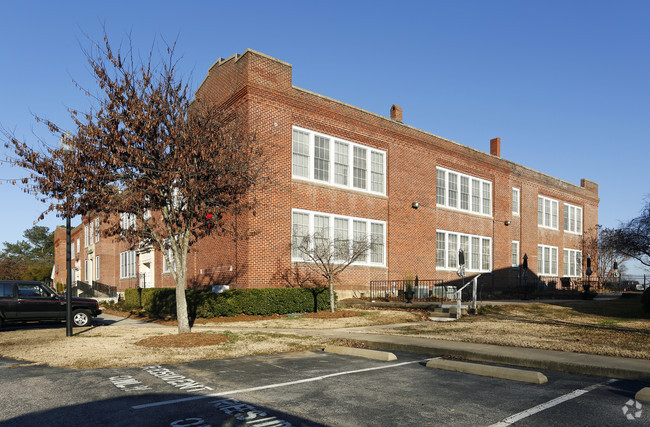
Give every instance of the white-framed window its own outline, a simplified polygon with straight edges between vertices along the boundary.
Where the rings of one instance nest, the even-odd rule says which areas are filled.
[[[519,265],[519,252],[520,254],[519,245],[519,241],[512,241],[511,264],[512,267],[518,267]]]
[[[514,188],[513,186],[512,191],[512,214],[515,215],[519,215],[520,213],[520,189],[518,188]]]
[[[556,247],[544,245],[538,245],[538,268],[537,274],[542,275],[557,276],[558,272],[558,248]]]
[[[165,251],[167,255],[167,258],[169,258],[171,265],[174,266],[175,262],[172,249],[168,238],[165,241],[165,247],[166,247]],[[163,253],[163,273],[169,273],[171,272],[170,265],[167,261],[167,260]]]
[[[578,234],[582,234],[582,208],[577,206],[572,205],[565,203],[564,206],[564,231]]]
[[[492,216],[492,183],[488,181],[446,169],[438,167],[436,177],[436,205],[440,206],[487,216]]]
[[[563,249],[563,275],[569,277],[582,277],[582,251],[573,249]]]
[[[75,249],[75,243],[73,240],[71,243],[70,251],[70,255],[71,259],[74,259],[75,257],[76,252]]]
[[[441,230],[436,230],[436,268],[442,270],[455,270],[458,266],[458,253],[459,249],[463,249],[465,256],[465,265],[467,271],[485,272],[491,270],[491,238]]]
[[[80,243],[80,239],[78,238],[77,237],[76,244],[76,253],[79,253],[80,251],[80,247],[81,247]]]
[[[548,198],[543,196],[538,196],[538,226],[558,230],[558,201],[553,199]]]
[[[85,260],[84,271],[84,281],[88,282],[90,279],[91,275],[91,271],[92,265],[91,260],[87,259]]]
[[[89,245],[89,227],[90,226],[86,225],[84,227],[84,239],[85,247],[88,247]]]
[[[132,250],[120,252],[120,279],[132,278],[136,277],[136,251]]]
[[[95,280],[99,280],[100,278],[100,256],[96,256],[95,259]]]
[[[88,238],[89,244],[93,245],[95,237],[94,236],[95,232],[94,227],[94,221],[90,221],[88,227],[89,231]]]
[[[94,235],[95,243],[99,242],[100,236],[100,232],[99,219],[98,217],[94,219],[95,226]]]
[[[136,218],[135,214],[122,212],[121,214],[120,212],[120,225],[122,230],[126,230],[130,228],[134,228],[135,230],[136,224]]]
[[[383,221],[303,210],[292,209],[292,261],[296,262],[305,261],[305,256],[299,248],[308,239],[313,238],[315,242],[335,248],[335,253],[339,261],[344,261],[340,248],[347,247],[352,251],[352,243],[356,241],[367,240],[370,249],[355,261],[354,265],[363,265],[384,266],[386,255],[386,223]]]
[[[333,186],[359,190],[375,194],[386,194],[386,153],[383,151],[321,133],[293,126],[292,149],[292,174],[293,178],[308,180],[328,184]]]

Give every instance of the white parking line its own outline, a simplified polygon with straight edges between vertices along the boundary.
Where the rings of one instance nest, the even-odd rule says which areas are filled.
[[[195,396],[152,403],[132,406],[132,409],[144,409],[158,406],[162,406],[191,401],[208,398],[218,397],[256,391],[276,388],[311,382],[324,380],[325,379],[339,376],[384,369],[394,368],[406,365],[426,362],[432,359],[424,359],[424,360],[405,362],[394,364],[341,372],[287,382],[236,390],[225,391],[204,395]]]
[[[611,379],[605,382],[596,384],[586,387],[583,389],[579,389],[551,400],[547,402],[513,415],[490,426],[491,427],[503,427],[508,426],[516,422],[535,414],[585,394],[604,385],[609,384],[619,380]]]

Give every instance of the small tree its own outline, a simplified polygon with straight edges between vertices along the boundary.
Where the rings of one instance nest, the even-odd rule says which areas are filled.
[[[611,246],[610,236],[612,231],[599,225],[593,229],[585,233],[585,237],[583,241],[583,254],[598,254],[595,260],[596,272],[601,283],[609,281],[613,272],[614,263],[620,264],[628,258],[617,252],[615,248]]]
[[[43,201],[55,199],[47,211],[76,215],[92,212],[101,214],[109,224],[103,233],[119,237],[133,244],[152,244],[163,253],[176,285],[178,333],[190,332],[185,294],[189,247],[210,232],[226,233],[229,217],[253,206],[252,188],[262,181],[264,170],[261,148],[236,105],[222,108],[199,99],[191,99],[190,85],[179,76],[173,46],[167,46],[158,65],[153,62],[154,50],[149,51],[148,59],[137,61],[131,48],[124,56],[120,50],[115,51],[105,35],[103,43],[93,43],[93,53],[85,53],[101,95],[84,92],[99,105],[86,112],[71,110],[77,130],[69,134],[55,124],[45,120],[51,132],[62,137],[72,152],[46,147],[40,151],[8,134],[7,146],[17,154],[16,164],[32,172],[26,190],[40,196]]]
[[[328,284],[330,295],[330,308],[331,312],[335,311],[334,289],[333,284],[340,274],[352,264],[367,257],[373,245],[372,241],[366,236],[358,236],[351,242],[347,239],[330,239],[327,232],[318,232],[311,235],[297,235],[294,230],[292,249],[293,254],[301,256],[304,260],[304,266],[309,270],[325,278]]]
[[[628,222],[623,224],[617,228],[607,229],[603,240],[605,244],[623,256],[636,259],[647,267],[650,267],[650,199],[648,199],[640,215]]]

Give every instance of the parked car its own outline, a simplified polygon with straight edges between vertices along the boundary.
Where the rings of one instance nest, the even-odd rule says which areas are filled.
[[[634,280],[628,280],[624,281],[621,281],[620,284],[621,289],[625,291],[643,291],[649,287],[649,285],[645,284],[640,284],[638,281]]]
[[[50,288],[41,282],[33,281],[7,280],[0,280],[0,327],[5,322],[55,320],[66,320],[66,297],[58,295]],[[74,326],[82,327],[90,324],[93,317],[102,314],[96,299],[72,297],[72,318]]]

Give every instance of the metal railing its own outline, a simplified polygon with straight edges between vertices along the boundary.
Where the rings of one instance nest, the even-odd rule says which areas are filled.
[[[456,304],[457,308],[456,315],[456,319],[460,319],[462,312],[462,293],[465,288],[470,284],[472,284],[472,305],[471,307],[475,314],[477,307],[477,285],[478,279],[481,275],[479,274],[473,278],[462,287],[456,291]]]
[[[395,301],[406,300],[406,290],[413,290],[413,300],[422,301],[440,301],[454,298],[453,293],[446,288],[452,288],[443,285],[443,280],[437,279],[417,279],[395,280],[388,280],[370,281],[370,299],[383,299]]]

